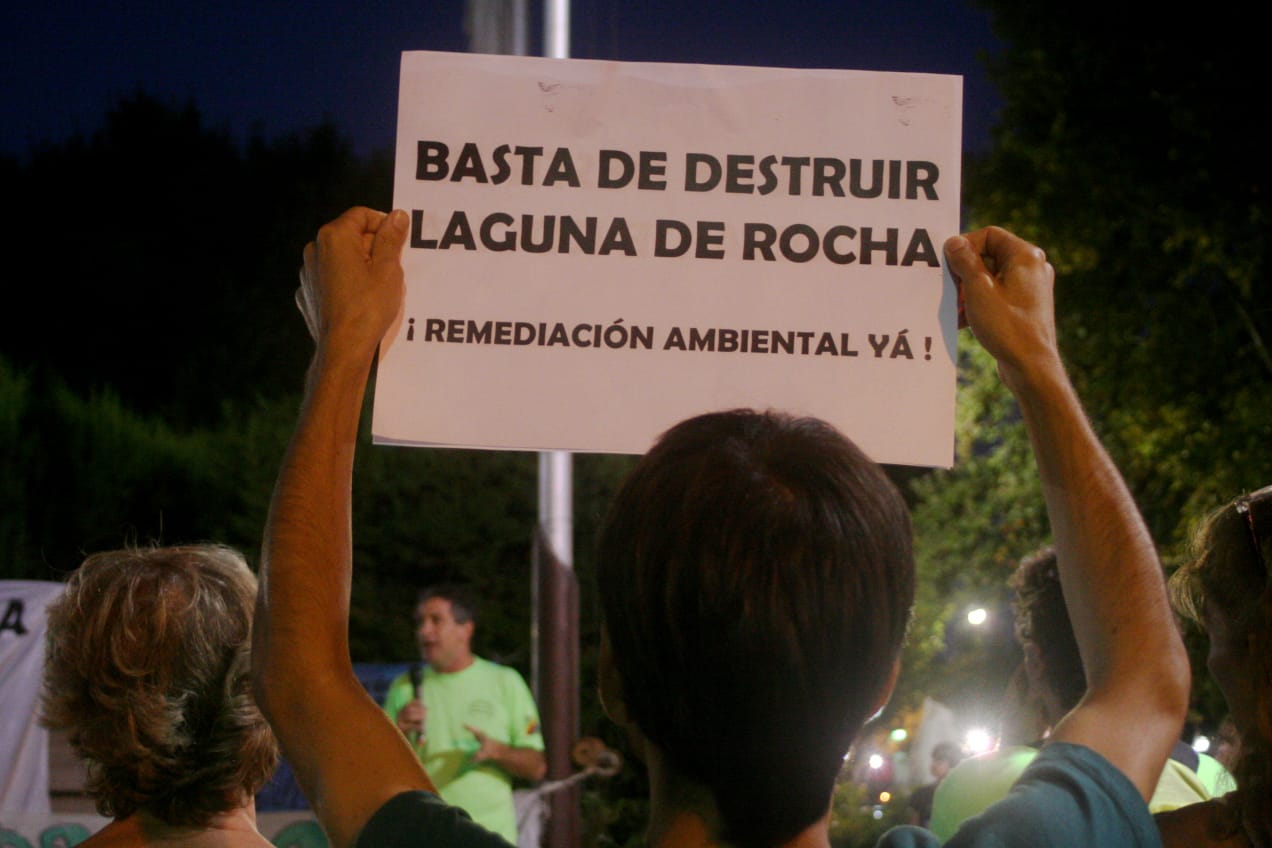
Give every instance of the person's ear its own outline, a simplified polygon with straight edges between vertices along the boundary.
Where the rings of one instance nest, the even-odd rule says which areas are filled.
[[[598,691],[602,707],[607,716],[617,725],[628,726],[630,721],[623,693],[623,686],[613,656],[607,629],[602,628],[598,666]]]
[[[1021,646],[1024,658],[1024,664],[1031,695],[1044,691],[1046,665],[1037,642],[1025,641]]]
[[[879,714],[886,706],[895,688],[899,676],[901,665],[899,656],[894,662],[885,685],[881,691],[875,704],[870,717],[873,718]]]

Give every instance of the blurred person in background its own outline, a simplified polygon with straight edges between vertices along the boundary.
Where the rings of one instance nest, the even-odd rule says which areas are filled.
[[[936,789],[930,827],[942,841],[954,834],[961,823],[1006,796],[1021,774],[1038,755],[1051,729],[1079,705],[1088,687],[1082,659],[1063,593],[1055,549],[1047,547],[1023,559],[1012,576],[1014,633],[1025,657],[1004,702],[1004,736],[997,750],[961,762]],[[1150,812],[1162,812],[1203,801],[1232,789],[1232,778],[1216,760],[1177,740],[1148,802]]]
[[[1170,588],[1177,609],[1185,616],[1201,625],[1210,639],[1207,667],[1224,696],[1241,745],[1232,769],[1238,788],[1226,796],[1157,817],[1165,846],[1223,846],[1265,848],[1272,845],[1272,580],[1268,567],[1272,559],[1272,485],[1240,497],[1205,518],[1194,538],[1191,561],[1173,575]]]

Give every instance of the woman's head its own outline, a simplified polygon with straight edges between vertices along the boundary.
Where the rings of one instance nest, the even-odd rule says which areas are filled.
[[[1272,584],[1267,563],[1272,562],[1272,485],[1237,499],[1207,517],[1194,537],[1192,560],[1173,576],[1170,587],[1177,610],[1202,625],[1210,638],[1208,668],[1225,697],[1242,741],[1242,755],[1234,770],[1240,788],[1235,806],[1249,824],[1252,816],[1262,828],[1272,828],[1272,730]]]
[[[1272,641],[1272,599],[1267,564],[1272,554],[1272,486],[1249,495],[1244,495],[1207,517],[1193,538],[1192,560],[1175,574],[1170,585],[1177,610],[1202,625],[1211,639],[1208,666],[1233,710],[1234,721],[1242,735],[1258,734],[1272,741],[1272,730],[1266,710],[1272,703],[1272,656],[1267,649]],[[1265,701],[1263,716],[1256,701]]]
[[[278,757],[276,740],[251,698],[249,681],[251,627],[257,581],[237,552],[220,545],[115,550],[91,555],[69,579],[63,594],[49,609],[48,639],[43,688],[43,720],[47,727],[66,730],[73,747],[88,765],[88,788],[102,814],[121,818],[143,810],[170,824],[200,825],[249,799],[270,776]]]

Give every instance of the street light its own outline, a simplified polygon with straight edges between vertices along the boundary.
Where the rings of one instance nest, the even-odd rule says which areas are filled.
[[[977,607],[968,611],[967,616],[967,621],[973,626],[981,626],[987,621],[988,613],[986,609],[982,607]]]
[[[964,742],[965,747],[972,755],[976,755],[984,753],[988,751],[993,747],[994,741],[993,735],[983,728],[972,728],[967,732]]]

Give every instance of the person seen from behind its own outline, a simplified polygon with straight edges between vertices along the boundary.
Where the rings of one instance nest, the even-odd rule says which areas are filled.
[[[123,848],[172,842],[190,846],[269,846],[256,828],[254,796],[271,775],[278,761],[278,745],[250,692],[250,642],[257,583],[240,554],[217,544],[178,547],[132,548],[93,554],[71,575],[62,594],[48,609],[47,646],[42,688],[42,721],[48,728],[63,731],[87,769],[87,789],[101,814],[113,820],[83,844],[87,848]]]

